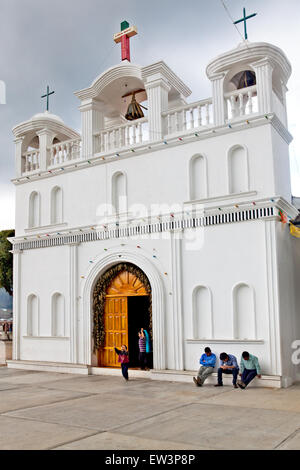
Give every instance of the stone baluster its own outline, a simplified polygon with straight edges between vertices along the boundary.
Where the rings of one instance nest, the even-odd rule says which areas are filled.
[[[235,118],[237,113],[236,104],[236,100],[235,96],[232,95],[230,98],[231,108],[231,112],[232,118]]]
[[[126,127],[126,146],[129,146],[130,144],[130,127],[128,124]]]
[[[251,114],[253,113],[253,97],[251,89],[248,93],[248,100],[249,106],[248,104],[249,114]]]
[[[200,105],[198,105],[197,108],[198,115],[197,122],[197,127],[200,127],[202,124],[202,109]]]
[[[138,133],[139,143],[142,143],[143,141],[143,133],[142,124],[140,123],[138,123]]]
[[[191,107],[189,111],[190,113],[190,122],[191,128],[194,128],[195,127],[194,120],[194,109],[192,108]]]
[[[55,149],[52,145],[51,147],[50,152],[50,166],[53,165],[54,165],[55,155]]]
[[[209,125],[210,121],[210,108],[209,104],[207,104],[205,105],[206,115],[206,125]]]
[[[186,129],[187,131],[187,123],[186,112],[185,108],[182,112],[182,122],[184,132]]]
[[[73,143],[67,142],[66,145],[66,160],[68,161],[73,159]]]
[[[239,116],[243,116],[245,114],[244,105],[244,97],[243,93],[240,93],[239,96]]]
[[[136,144],[136,127],[135,123],[132,127],[133,139],[133,144]]]
[[[172,132],[172,115],[169,113],[167,116],[167,120],[168,134],[171,134]]]
[[[177,133],[179,130],[179,123],[178,112],[175,112],[175,129]]]

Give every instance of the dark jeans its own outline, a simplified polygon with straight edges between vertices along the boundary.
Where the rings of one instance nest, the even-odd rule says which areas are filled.
[[[242,382],[247,386],[254,378],[257,374],[257,373],[256,369],[248,370],[249,369],[244,369],[244,370],[241,377]]]
[[[147,356],[146,352],[141,352],[140,350],[139,355],[139,361],[141,369],[144,370],[147,366]]]
[[[127,380],[128,380],[128,363],[122,363],[121,365],[122,373],[123,377]]]
[[[232,374],[233,376],[233,382],[232,380],[233,385],[236,385],[239,369],[236,368],[232,369],[225,369],[219,368],[218,371],[218,383],[219,385],[223,385],[222,379],[222,375],[223,373],[228,374]]]

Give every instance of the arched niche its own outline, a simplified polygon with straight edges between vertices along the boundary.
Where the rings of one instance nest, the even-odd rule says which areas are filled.
[[[51,190],[50,201],[50,223],[53,224],[59,224],[63,222],[63,192],[61,187],[57,186],[56,186]]]
[[[51,335],[58,337],[65,337],[65,307],[64,296],[60,293],[57,292],[52,295],[51,302]]]
[[[234,287],[233,292],[233,308],[234,330],[234,335],[235,339],[246,340],[256,340],[256,323],[255,302],[255,298],[254,289],[246,283],[239,283]]]
[[[210,289],[207,287],[202,285],[195,287],[192,295],[193,317],[193,339],[213,339],[213,324],[212,301],[212,295]]]
[[[125,173],[121,171],[117,171],[112,175],[111,188],[111,197],[113,209],[114,209],[116,214],[118,214],[127,212],[127,178]]]
[[[192,157],[189,163],[189,180],[190,196],[190,200],[197,200],[205,198],[208,196],[207,183],[207,164],[206,159],[203,155],[197,154]]]
[[[229,194],[235,194],[249,191],[249,175],[248,154],[246,146],[236,145],[229,149],[227,158],[228,166],[228,190]]]
[[[28,223],[28,227],[30,228],[39,227],[40,225],[40,196],[38,192],[36,191],[32,191],[29,197],[29,208]]]
[[[39,302],[38,297],[34,294],[30,294],[27,299],[27,335],[30,336],[39,336]]]

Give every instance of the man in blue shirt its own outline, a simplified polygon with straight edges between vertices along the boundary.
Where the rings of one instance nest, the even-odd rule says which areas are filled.
[[[233,376],[233,386],[234,388],[238,388],[237,383],[237,379],[239,371],[239,368],[236,357],[232,355],[228,354],[224,352],[220,354],[220,367],[218,370],[218,384],[215,385],[216,387],[221,386],[223,386],[222,375],[223,373],[228,374],[232,374]]]
[[[210,348],[206,346],[205,351],[205,352],[201,357],[199,363],[200,361],[201,366],[198,372],[197,377],[197,378],[193,377],[193,380],[196,386],[202,386],[207,378],[213,371],[215,366],[216,360],[216,356],[212,353]]]

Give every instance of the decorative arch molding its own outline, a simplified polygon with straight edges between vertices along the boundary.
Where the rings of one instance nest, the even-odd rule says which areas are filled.
[[[107,70],[96,78],[91,85],[92,86],[74,93],[81,100],[96,98],[102,93],[104,89],[115,81],[121,78],[129,77],[135,78],[142,81],[142,67],[138,65],[124,62]]]
[[[249,169],[249,162],[248,149],[245,145],[241,144],[236,144],[230,147],[227,152],[227,188],[228,194],[235,194],[249,191],[250,184]],[[237,152],[242,151],[242,156]]]
[[[121,263],[130,263],[136,265],[147,277],[151,286],[152,298],[152,321],[153,343],[153,354],[154,368],[159,369],[166,369],[165,326],[165,297],[163,283],[159,273],[150,260],[145,256],[127,248],[126,250],[113,250],[110,254],[102,256],[95,260],[92,267],[87,275],[84,284],[82,285],[81,292],[83,313],[83,343],[84,347],[83,356],[83,364],[90,364],[92,355],[92,343],[93,295],[93,291],[97,281],[108,269],[117,264]]]
[[[214,339],[213,316],[213,308],[212,293],[210,288],[204,285],[199,285],[194,288],[192,295],[192,313],[193,311],[192,319],[193,339]],[[205,329],[202,330],[202,323]],[[204,330],[204,334],[200,332]]]
[[[209,197],[208,196],[208,182],[207,163],[207,159],[205,155],[201,154],[194,154],[189,161],[189,194],[190,200],[197,200]],[[197,188],[198,179],[200,179],[199,184],[200,188]],[[196,166],[201,167],[196,169]]]
[[[39,227],[40,225],[40,193],[35,190],[30,193],[29,197],[28,210],[28,228],[32,228]]]
[[[256,340],[257,338],[256,304],[255,291],[253,287],[246,282],[239,282],[233,287],[232,292],[233,325],[233,335],[234,339],[249,340]]]
[[[31,336],[35,337],[39,336],[40,325],[39,310],[39,298],[36,294],[32,293],[27,296],[27,336]]]

